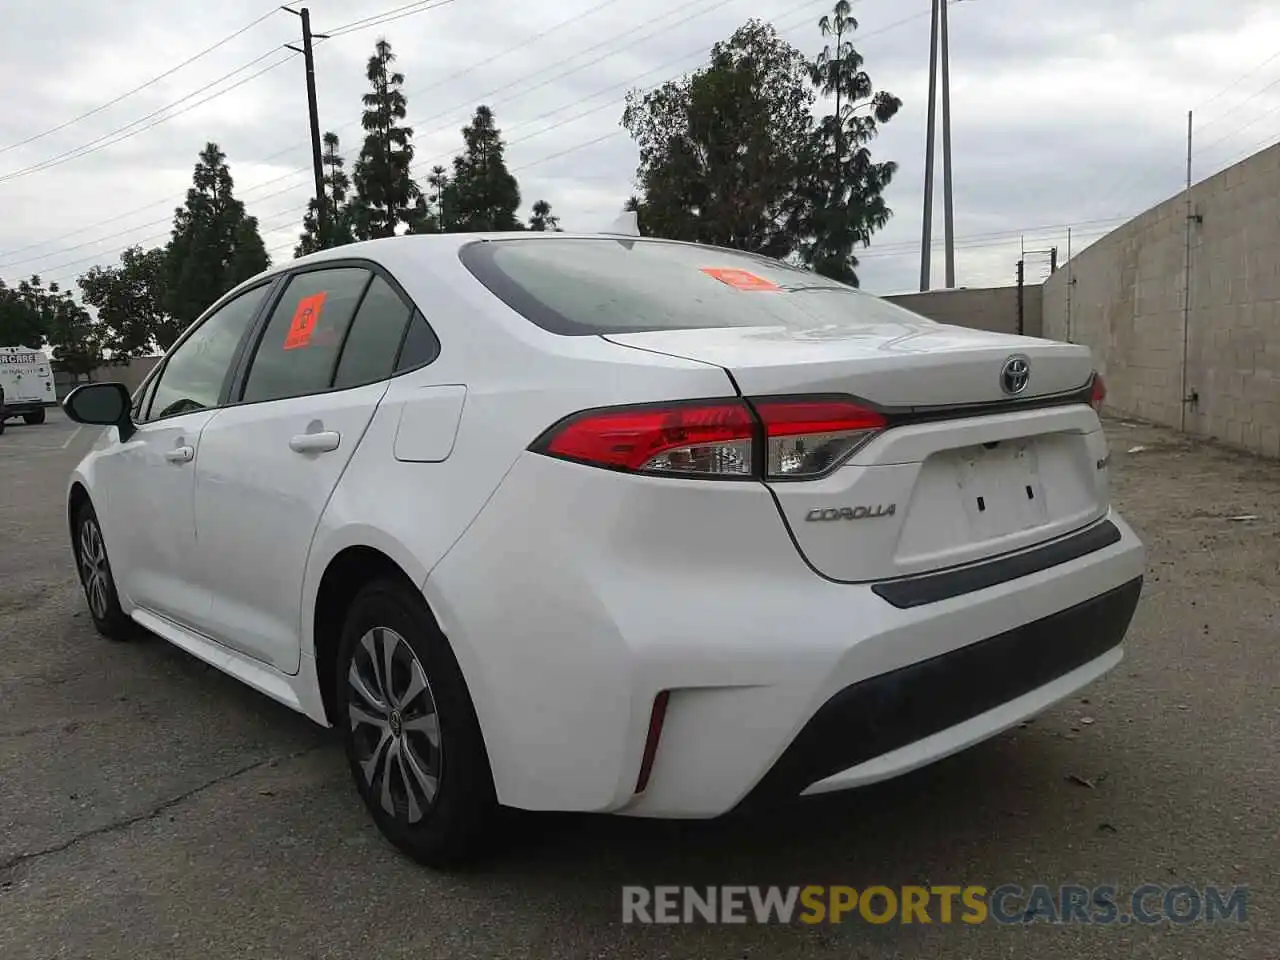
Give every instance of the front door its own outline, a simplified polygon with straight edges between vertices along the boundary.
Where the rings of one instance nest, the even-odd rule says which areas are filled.
[[[107,500],[98,511],[118,586],[132,603],[190,628],[206,620],[211,597],[194,562],[197,554],[194,506],[194,488],[203,431],[216,414],[236,351],[267,293],[268,283],[241,294],[199,322],[168,354],[155,381],[143,392],[132,414],[138,429],[122,444],[114,427],[109,429],[115,441],[95,460],[95,487]]]
[[[201,432],[215,412],[211,409],[194,411],[141,425],[126,443],[115,443],[95,461],[95,487],[105,502],[99,505],[99,516],[118,589],[135,605],[190,627],[202,619],[209,605],[209,594],[194,575],[190,563],[196,549],[193,501],[195,460]]]

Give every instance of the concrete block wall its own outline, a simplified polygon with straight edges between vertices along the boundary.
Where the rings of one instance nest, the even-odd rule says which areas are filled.
[[[884,298],[938,322],[1004,333],[1018,333],[1017,290],[1015,286],[943,290],[889,296]],[[1023,334],[1030,336],[1040,336],[1042,329],[1042,291],[1040,285],[1025,285],[1023,291]]]
[[[136,390],[161,358],[157,356],[132,358],[122,363],[109,362],[95,369],[90,375],[77,377],[63,372],[54,372],[57,396],[60,402],[78,383],[91,382],[119,382],[124,384],[131,393]]]
[[[1185,310],[1187,198],[1183,193],[1149,210],[1084,250],[1045,282],[1043,290],[1044,336],[1090,345],[1107,380],[1110,408],[1273,457],[1280,457],[1280,143],[1191,187],[1190,308]],[[1183,414],[1184,329],[1186,396],[1196,395]]]

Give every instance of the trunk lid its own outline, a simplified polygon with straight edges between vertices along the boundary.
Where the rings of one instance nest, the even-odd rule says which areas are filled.
[[[1000,386],[1001,365],[1012,355],[1022,355],[1029,360],[1030,376],[1020,399],[1046,396],[1077,389],[1087,382],[1093,368],[1088,347],[938,324],[922,318],[917,323],[897,319],[892,322],[817,326],[808,329],[784,326],[670,330],[605,335],[618,344],[717,365],[730,372],[745,396],[797,393],[849,393],[883,407],[913,407],[985,403],[1009,399]]]
[[[746,397],[794,394],[846,394],[889,413],[890,425],[841,467],[818,479],[769,482],[779,509],[802,556],[821,575],[848,583],[878,580],[960,565],[1020,550],[1077,530],[1106,516],[1109,504],[1106,441],[1095,411],[1083,402],[1038,405],[1033,401],[1079,391],[1089,383],[1093,364],[1087,347],[895,318],[894,322],[816,327],[748,327],[672,330],[605,335],[613,343],[721,366]],[[1026,387],[1012,399],[1001,385],[1004,363],[1017,355],[1030,365]]]

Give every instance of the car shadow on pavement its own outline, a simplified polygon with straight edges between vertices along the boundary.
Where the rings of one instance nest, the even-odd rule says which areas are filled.
[[[662,821],[592,815],[509,813],[496,868],[515,884],[554,877],[571,885],[580,877],[591,887],[610,877],[619,884],[743,885],[854,884],[978,883],[954,874],[958,864],[982,862],[984,849],[1030,842],[1069,824],[1063,804],[1062,771],[1071,758],[1050,736],[1030,737],[1011,732],[933,765],[888,782],[706,821]],[[495,863],[477,868],[487,873]]]
[[[495,884],[526,897],[532,885],[547,884],[571,891],[605,911],[612,908],[621,885],[823,884],[880,885],[1000,882],[1009,879],[956,873],[1009,863],[1011,850],[1046,844],[1060,847],[1097,830],[1085,808],[1091,793],[1069,783],[1066,775],[1086,746],[1053,733],[1050,722],[1014,730],[920,770],[880,784],[705,821],[664,821],[601,815],[504,811],[490,856],[452,875],[464,887],[474,882],[476,896],[492,897]],[[322,753],[328,788],[340,794],[336,806],[351,808],[342,832],[368,833],[376,869],[402,876],[401,867],[428,885],[436,873],[416,867],[382,840],[362,816],[359,799],[348,780],[338,737],[156,637],[146,633],[138,644],[151,669],[183,687],[212,714],[223,714],[239,729],[258,727],[263,748],[283,756],[304,746]],[[312,842],[321,843],[333,824],[315,821]]]

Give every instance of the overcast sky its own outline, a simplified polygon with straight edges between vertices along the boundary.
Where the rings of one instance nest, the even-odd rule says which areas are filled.
[[[173,207],[182,202],[199,149],[214,139],[228,155],[238,194],[257,218],[274,261],[290,258],[311,186],[304,72],[300,56],[229,89],[290,56],[280,45],[298,40],[298,19],[259,0],[181,3],[164,0],[43,0],[7,5],[0,52],[0,276],[10,282],[35,272],[66,285],[94,264],[111,264],[125,245],[164,243]],[[1280,6],[1266,0],[953,0],[951,6],[952,110],[958,286],[1010,284],[1024,231],[1028,251],[1058,245],[1065,260],[1069,224],[1074,250],[1180,188],[1185,176],[1185,111],[1196,107],[1195,180],[1280,139]],[[833,0],[529,0],[432,0],[441,6],[344,33],[318,45],[316,61],[321,128],[338,132],[351,164],[358,149],[365,64],[379,36],[390,39],[403,74],[420,175],[460,150],[460,129],[479,102],[493,107],[527,208],[535,199],[548,199],[568,230],[595,230],[611,222],[632,190],[637,153],[618,122],[627,88],[654,85],[700,65],[710,46],[753,16],[767,19],[808,55],[821,47],[816,22]],[[900,96],[905,106],[873,146],[876,157],[901,164],[888,196],[895,216],[863,255],[862,286],[878,294],[918,287],[927,89],[929,0],[855,0],[856,40],[875,84]],[[404,0],[312,0],[313,28],[322,33],[404,6]],[[265,15],[265,19],[188,66],[81,120],[72,120],[132,90]],[[933,284],[943,284],[941,166],[939,159]],[[1048,257],[1028,255],[1028,280],[1043,277]]]

